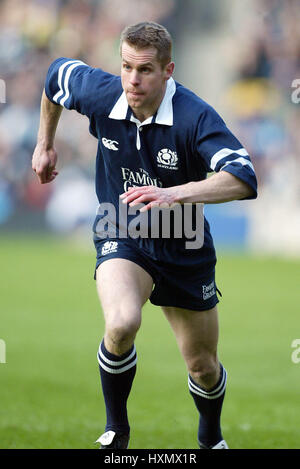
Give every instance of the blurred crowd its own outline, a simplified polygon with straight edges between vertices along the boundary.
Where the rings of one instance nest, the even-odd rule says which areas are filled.
[[[252,243],[255,248],[266,251],[293,253],[300,251],[300,85],[300,4],[298,0],[256,0],[251,2],[253,9],[252,14],[246,15],[241,23],[241,17],[236,17],[232,24],[234,32],[231,47],[232,67],[235,71],[233,79],[226,94],[227,103],[231,111],[235,125],[235,130],[251,156],[258,176],[259,188],[259,198],[251,208],[253,214]],[[294,89],[297,82],[299,90]]]
[[[233,82],[227,91],[227,100],[235,121],[238,134],[254,160],[256,170],[261,184],[266,184],[276,177],[282,178],[282,185],[286,185],[287,179],[287,170],[300,165],[300,106],[292,101],[292,84],[295,79],[300,78],[300,5],[298,0],[256,0],[251,2],[253,6],[252,14],[245,17],[242,23],[236,24],[233,19],[234,32],[231,45],[234,59],[232,64],[235,75]],[[298,185],[298,195],[300,198],[300,185]],[[277,167],[281,175],[276,172]]]
[[[100,66],[113,73],[119,73],[119,34],[125,26],[145,19],[161,22],[176,36],[176,17],[182,9],[178,8],[180,0],[0,0],[0,78],[6,84],[4,97],[0,90],[0,225],[9,222],[13,217],[29,211],[39,214],[46,214],[47,222],[54,230],[65,231],[93,217],[96,205],[93,189],[93,178],[97,141],[88,134],[88,121],[75,113],[63,113],[57,136],[56,145],[60,158],[58,169],[62,172],[53,185],[40,186],[31,169],[31,159],[36,140],[39,118],[39,106],[46,73],[51,61],[60,56],[82,59],[91,66]],[[282,193],[283,201],[300,201],[300,181],[298,177],[300,166],[300,104],[292,103],[292,81],[300,76],[300,15],[299,0],[252,0],[251,11],[239,16],[232,15],[232,35],[228,42],[231,71],[231,82],[224,92],[235,131],[251,155],[259,178],[260,189],[267,187]],[[230,5],[236,3],[232,0],[225,0]],[[218,28],[218,21],[213,27]]]
[[[0,0],[0,79],[5,82],[6,96],[0,99],[0,225],[11,221],[14,216],[21,220],[28,215],[28,220],[37,220],[46,214],[47,222],[55,231],[67,231],[93,218],[96,210],[96,202],[93,189],[93,178],[97,142],[88,132],[88,121],[75,113],[63,113],[57,133],[56,146],[59,156],[58,170],[62,169],[57,183],[40,186],[31,169],[31,159],[36,140],[39,121],[39,106],[45,78],[50,63],[55,59],[62,56],[81,59],[92,66],[101,67],[112,73],[119,74],[119,39],[120,33],[126,25],[147,19],[167,24],[175,5],[174,0],[121,0],[8,0]],[[29,217],[33,213],[38,217]]]

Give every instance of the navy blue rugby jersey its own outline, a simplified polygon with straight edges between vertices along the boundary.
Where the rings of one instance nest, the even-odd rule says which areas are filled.
[[[159,262],[177,265],[192,265],[206,267],[213,266],[215,261],[215,252],[208,222],[203,215],[203,204],[194,204],[182,214],[181,220],[182,230],[178,234],[178,224],[176,224],[176,234],[172,233],[175,217],[171,217],[171,233],[162,234],[155,229],[155,234],[149,229],[156,228],[150,211],[139,217],[137,210],[133,215],[128,206],[121,203],[119,196],[133,186],[155,185],[159,187],[169,187],[205,179],[208,172],[227,171],[244,181],[253,189],[253,198],[257,197],[257,183],[254,169],[247,151],[227,127],[223,120],[213,108],[192,92],[171,78],[168,81],[164,98],[156,114],[141,123],[135,117],[127,102],[125,94],[122,88],[120,76],[109,74],[98,68],[93,68],[79,60],[60,58],[51,63],[46,79],[45,92],[49,100],[68,109],[73,109],[89,118],[91,134],[98,139],[98,148],[96,161],[96,191],[100,206],[93,228],[95,238],[116,237],[127,237],[131,232],[130,226],[134,228],[132,236],[140,249]],[[191,248],[187,248],[186,240],[190,240],[194,229],[200,240]],[[136,236],[137,228],[142,228],[145,224],[146,230],[141,229],[142,236]],[[192,227],[188,227],[187,215],[193,223]]]

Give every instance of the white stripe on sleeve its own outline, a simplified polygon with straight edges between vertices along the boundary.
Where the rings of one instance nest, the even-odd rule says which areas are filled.
[[[242,157],[239,158],[235,159],[231,161],[227,161],[220,169],[221,170],[228,165],[230,165],[232,163],[239,163],[244,166],[247,165],[253,170],[254,173],[254,168],[251,162],[248,160]]]
[[[217,163],[224,158],[229,156],[232,154],[237,154],[241,156],[249,156],[245,148],[242,148],[238,150],[235,150],[227,148],[224,148],[215,153],[211,159],[211,163],[210,166],[212,170],[215,170]]]
[[[73,69],[80,65],[88,66],[85,63],[79,60],[71,60],[64,63],[59,67],[58,76],[58,82],[59,90],[55,95],[53,98],[54,101],[63,106],[65,102],[68,98],[70,94],[68,86],[69,82],[70,75]],[[68,68],[64,81],[64,83],[62,83],[62,79],[64,71],[67,66]],[[60,102],[57,101],[60,99]]]
[[[78,62],[80,63],[75,63],[69,67],[66,73],[65,80],[64,79],[65,96],[61,99],[60,104],[60,105],[64,106],[65,101],[68,99],[70,94],[68,84],[69,86],[69,81],[71,73],[75,68],[81,65],[88,66],[82,62]]]
[[[58,76],[58,82],[59,90],[52,99],[56,102],[58,102],[58,99],[62,96],[64,92],[62,86],[62,78],[65,68],[71,64],[81,62],[78,60],[72,60],[65,62],[59,67]]]

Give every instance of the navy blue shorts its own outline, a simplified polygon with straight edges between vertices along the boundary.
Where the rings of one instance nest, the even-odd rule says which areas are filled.
[[[187,266],[178,267],[171,264],[162,263],[155,261],[143,251],[137,248],[137,245],[130,239],[119,239],[102,239],[94,240],[95,247],[97,252],[97,258],[94,276],[96,279],[96,271],[99,265],[107,260],[114,258],[118,258],[127,259],[137,264],[150,274],[153,278],[154,286],[150,299],[151,303],[158,306],[164,306],[175,307],[193,310],[207,310],[213,308],[219,301],[216,292],[220,293],[216,286],[215,279],[215,270],[214,266],[207,271],[203,272],[203,269]]]

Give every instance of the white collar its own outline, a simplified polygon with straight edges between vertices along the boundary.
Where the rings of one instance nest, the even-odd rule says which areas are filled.
[[[167,82],[166,92],[155,117],[154,123],[159,124],[171,126],[173,125],[173,108],[172,99],[176,91],[176,85],[174,80],[171,76]],[[126,119],[128,111],[128,104],[124,90],[123,92],[114,106],[111,111],[108,117],[112,119],[121,120]],[[146,120],[142,123],[139,123],[144,125],[152,122],[154,116],[152,116]],[[140,122],[131,115],[131,120],[135,122]]]

